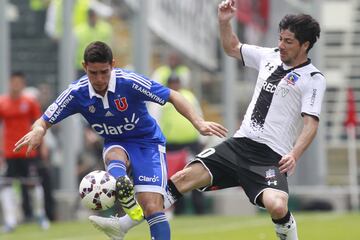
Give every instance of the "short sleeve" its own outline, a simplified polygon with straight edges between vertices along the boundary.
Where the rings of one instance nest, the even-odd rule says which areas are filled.
[[[51,124],[55,124],[68,117],[76,113],[77,113],[76,108],[76,98],[73,92],[72,91],[73,89],[71,84],[67,89],[62,92],[59,96],[46,110],[42,116],[43,119]]]
[[[253,45],[243,44],[242,45],[240,51],[241,57],[242,55],[243,65],[245,66],[253,68],[257,70],[259,70],[260,63],[265,54],[269,53],[274,52],[274,48],[266,48]]]
[[[301,110],[302,114],[307,114],[315,117],[319,119],[320,117],[322,103],[326,88],[326,81],[324,77],[320,74],[316,74],[310,79],[308,83],[305,87],[302,97],[302,106]]]
[[[156,103],[163,105],[168,101],[170,93],[170,89],[155,81],[147,78],[144,76],[135,73],[131,73],[132,87],[136,94],[140,99],[144,101],[148,101]]]

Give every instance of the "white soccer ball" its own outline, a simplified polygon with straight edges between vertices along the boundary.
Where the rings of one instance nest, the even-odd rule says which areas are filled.
[[[111,208],[114,204],[116,198],[115,195],[116,182],[115,178],[108,173],[104,171],[100,170],[95,171],[91,172],[84,177],[80,183],[79,187],[79,191],[81,199],[82,204],[86,207],[92,210],[105,210]]]

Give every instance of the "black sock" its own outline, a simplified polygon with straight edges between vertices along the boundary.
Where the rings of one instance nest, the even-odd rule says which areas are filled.
[[[182,198],[183,195],[179,192],[174,183],[173,183],[171,179],[169,179],[167,183],[168,190],[174,199],[177,200],[181,198]]]
[[[276,224],[284,224],[289,222],[291,214],[289,210],[286,215],[282,218],[278,219],[272,219],[272,221]]]

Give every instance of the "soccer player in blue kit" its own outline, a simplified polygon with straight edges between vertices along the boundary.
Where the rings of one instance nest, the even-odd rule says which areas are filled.
[[[14,152],[27,145],[27,153],[39,146],[48,128],[73,114],[80,113],[89,123],[96,132],[104,138],[103,160],[107,171],[117,179],[116,185],[118,198],[127,214],[124,218],[128,218],[127,221],[140,221],[145,217],[150,227],[151,239],[160,240],[170,240],[170,227],[163,210],[167,181],[167,169],[165,153],[165,138],[156,122],[149,114],[146,107],[146,100],[163,105],[167,102],[171,102],[180,113],[189,120],[202,135],[215,135],[219,137],[224,137],[228,131],[224,127],[217,123],[205,121],[179,93],[134,72],[114,67],[115,64],[111,49],[105,43],[97,41],[88,45],[84,53],[84,60],[83,65],[86,75],[69,85],[47,109],[43,115],[33,124],[32,129],[15,144]],[[116,229],[113,235],[108,228],[106,233],[113,239],[122,239],[123,236],[118,235]],[[131,168],[133,184],[127,175],[127,168]],[[134,191],[136,195],[135,201]]]
[[[288,208],[289,191],[287,179],[288,173],[294,172],[300,157],[315,137],[319,124],[322,101],[324,97],[326,86],[326,79],[318,69],[313,65],[308,57],[309,52],[320,36],[320,24],[308,14],[292,14],[284,16],[279,24],[279,37],[278,46],[274,48],[263,47],[241,43],[232,29],[230,21],[236,15],[235,0],[224,0],[219,4],[218,13],[221,41],[225,52],[230,56],[242,61],[244,66],[253,68],[259,72],[252,98],[240,127],[233,136],[214,147],[209,148],[200,153],[182,170],[174,174],[168,181],[168,191],[165,197],[165,206],[180,198],[185,193],[195,189],[206,191],[241,186],[252,204],[266,209],[269,214],[274,225],[277,237],[281,240],[299,240],[295,218]],[[98,217],[95,222],[105,231],[112,228],[117,230],[120,236],[136,225],[131,225],[120,219],[111,222],[104,218]]]

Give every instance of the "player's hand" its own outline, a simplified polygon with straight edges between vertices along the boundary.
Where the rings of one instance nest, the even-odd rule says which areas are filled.
[[[206,121],[202,121],[197,127],[197,128],[200,133],[201,134],[205,136],[212,136],[214,135],[220,137],[220,138],[225,137],[228,131],[227,129],[220,124],[213,122]]]
[[[287,173],[289,176],[293,174],[295,170],[296,166],[296,161],[295,157],[291,154],[287,154],[282,157],[282,158],[279,162],[279,169],[281,173]]]
[[[218,6],[218,18],[219,22],[228,22],[234,16],[236,11],[235,4],[235,0],[224,0],[226,1],[222,1]]]
[[[29,132],[24,136],[15,144],[15,149],[14,147],[13,151],[16,152],[20,151],[23,147],[27,145],[27,149],[26,154],[28,156],[32,150],[36,149],[41,143],[45,132],[38,128],[35,128]]]

